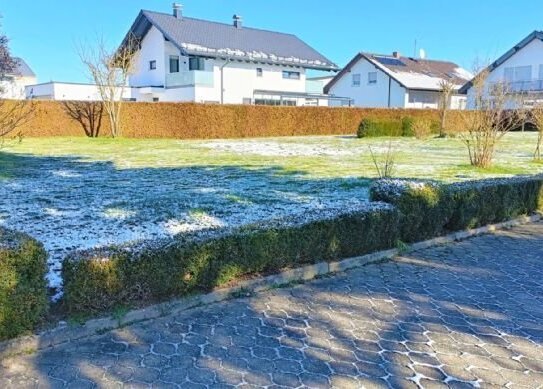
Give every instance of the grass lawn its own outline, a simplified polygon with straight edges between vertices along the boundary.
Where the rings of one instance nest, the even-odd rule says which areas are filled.
[[[300,214],[314,208],[343,210],[362,207],[367,202],[368,186],[375,173],[368,146],[378,153],[386,148],[389,140],[381,138],[365,139],[335,136],[203,141],[61,138],[24,139],[21,143],[7,142],[0,151],[0,224],[29,233],[43,242],[50,255],[49,285],[56,287],[62,284],[59,275],[62,258],[71,250],[171,236],[180,233],[241,225],[271,218]],[[531,161],[537,135],[533,133],[507,134],[499,146],[494,167],[486,172],[469,166],[465,146],[457,139],[434,139],[423,141],[407,138],[395,138],[391,140],[398,151],[395,176],[430,179],[448,182],[488,177],[543,172],[543,165]]]

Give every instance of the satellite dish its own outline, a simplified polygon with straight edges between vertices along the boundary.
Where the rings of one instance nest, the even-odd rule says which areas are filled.
[[[419,58],[421,59],[425,59],[426,57],[426,53],[424,49],[420,49],[419,52]]]

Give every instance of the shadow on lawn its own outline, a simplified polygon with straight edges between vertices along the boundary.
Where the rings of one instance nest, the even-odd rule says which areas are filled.
[[[231,387],[242,382],[259,387],[277,385],[284,387],[353,387],[368,386],[402,388],[433,385],[427,378],[455,387],[468,387],[484,383],[502,386],[509,382],[539,386],[543,381],[543,271],[541,265],[543,244],[536,244],[529,235],[514,231],[477,238],[449,246],[434,248],[378,265],[372,265],[289,289],[276,290],[252,298],[207,306],[151,322],[135,325],[94,338],[18,359],[18,363],[6,361],[1,376],[21,385],[38,381],[45,386],[114,386],[122,382],[128,386]],[[530,227],[543,240],[542,229]]]

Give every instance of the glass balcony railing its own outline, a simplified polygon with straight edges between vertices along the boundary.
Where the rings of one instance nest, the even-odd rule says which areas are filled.
[[[306,80],[306,93],[315,94],[322,94],[323,92],[324,86],[324,82],[319,80]]]
[[[209,71],[182,71],[177,73],[170,73],[166,74],[166,87],[194,86],[203,86],[214,87],[214,77],[213,72]]]
[[[507,82],[505,83],[507,92],[513,93],[526,92],[539,92],[543,91],[543,80],[529,80],[525,81],[519,81]]]

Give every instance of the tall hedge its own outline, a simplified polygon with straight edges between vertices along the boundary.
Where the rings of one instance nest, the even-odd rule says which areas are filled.
[[[437,110],[424,109],[376,109],[354,108],[302,107],[282,107],[239,105],[216,105],[189,103],[137,103],[124,103],[122,110],[123,126],[122,136],[132,138],[157,138],[202,139],[286,136],[356,134],[362,120],[384,121],[405,123],[416,118],[424,118],[434,121],[439,121]],[[23,125],[20,129],[24,136],[31,137],[58,136],[85,136],[81,126],[67,115],[60,101],[33,101],[34,111],[31,120]],[[451,111],[448,115],[448,127],[452,131],[463,131],[462,122],[458,111]],[[104,118],[100,136],[109,136],[109,121]],[[9,102],[4,108],[9,108]]]
[[[120,304],[137,304],[153,302],[198,291],[206,291],[246,275],[272,273],[287,268],[324,261],[329,261],[356,256],[392,247],[398,238],[398,224],[397,213],[392,207],[380,205],[366,211],[344,214],[332,219],[316,220],[294,226],[277,225],[239,228],[221,236],[193,242],[182,236],[173,241],[151,246],[137,253],[125,248],[111,248],[101,252],[84,253],[65,260],[62,271],[65,291],[65,305],[70,312],[97,312],[106,311]]]
[[[46,272],[46,253],[42,245],[27,235],[0,227],[0,340],[8,339],[33,330],[42,319],[47,310],[48,303],[45,278]]]

